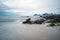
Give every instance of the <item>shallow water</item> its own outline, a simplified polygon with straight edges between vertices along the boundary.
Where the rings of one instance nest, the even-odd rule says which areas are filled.
[[[13,17],[8,16],[6,17],[0,17],[0,40],[60,40],[60,27],[59,26],[53,27],[47,27],[46,24],[22,24],[23,20],[24,22],[26,18],[19,17],[15,17],[11,16]]]

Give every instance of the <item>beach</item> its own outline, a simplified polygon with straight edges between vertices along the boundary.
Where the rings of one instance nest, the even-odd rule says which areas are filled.
[[[28,17],[14,16],[0,16],[0,40],[60,40],[60,27],[59,26],[51,27],[46,26],[47,24],[48,23],[44,24],[22,24],[22,22],[26,20]],[[34,18],[31,17],[33,20]],[[36,16],[35,18],[36,19]]]

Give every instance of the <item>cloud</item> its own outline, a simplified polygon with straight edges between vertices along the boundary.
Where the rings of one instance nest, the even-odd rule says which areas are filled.
[[[0,1],[0,12],[4,12],[6,10],[10,10],[11,8],[4,4],[2,4],[4,3]]]
[[[58,11],[58,8],[60,8],[59,4],[59,0],[5,0],[1,2],[5,5],[4,8],[0,8],[3,9],[8,9],[4,11],[11,12],[21,12],[25,14],[30,14],[39,13],[50,12],[54,12],[52,13],[56,12],[60,12]],[[57,10],[55,10],[56,8]],[[1,3],[1,5],[2,5],[2,4]]]

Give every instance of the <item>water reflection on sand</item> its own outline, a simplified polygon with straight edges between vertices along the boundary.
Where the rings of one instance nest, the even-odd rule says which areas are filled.
[[[0,22],[0,40],[59,40],[60,33],[59,35],[60,31],[60,27],[48,27],[44,24],[40,25],[42,24],[22,24],[22,21],[24,20],[18,19],[12,22]],[[11,18],[10,20],[12,20]]]

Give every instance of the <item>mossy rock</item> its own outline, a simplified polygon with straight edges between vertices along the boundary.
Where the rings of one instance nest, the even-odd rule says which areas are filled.
[[[34,23],[38,24],[42,24],[42,21],[38,20],[37,19]]]
[[[39,19],[41,20],[37,20],[33,23],[39,24],[41,24],[46,20],[42,19]]]
[[[49,26],[56,26],[54,25],[56,24],[53,23],[49,24]]]

